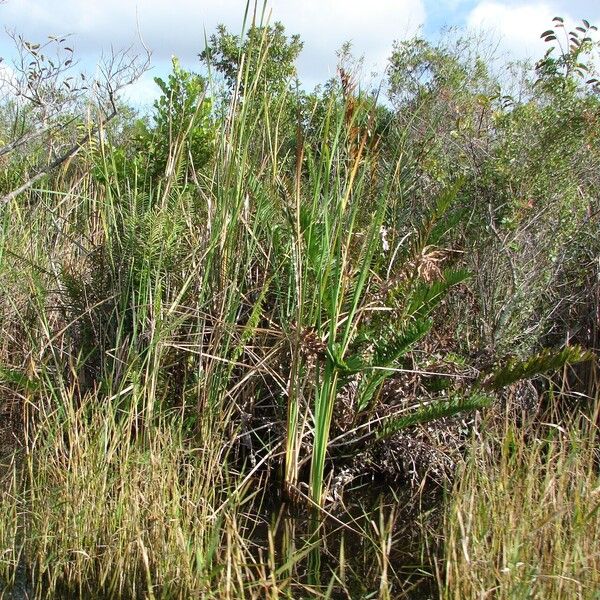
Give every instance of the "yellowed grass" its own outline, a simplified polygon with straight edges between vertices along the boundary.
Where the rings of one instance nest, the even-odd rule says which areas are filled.
[[[534,436],[507,426],[500,442],[474,440],[470,459],[458,477],[446,518],[445,576],[442,582],[441,596],[448,600],[488,598],[514,600],[528,598],[563,600],[599,598],[600,589],[600,482],[596,426],[585,420],[568,428],[543,424]]]

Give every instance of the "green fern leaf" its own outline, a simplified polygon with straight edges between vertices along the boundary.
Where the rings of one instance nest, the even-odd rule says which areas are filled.
[[[450,417],[462,413],[480,409],[489,406],[492,400],[489,396],[479,393],[475,393],[467,397],[455,397],[445,400],[436,402],[430,405],[420,408],[405,416],[399,417],[392,417],[386,421],[382,427],[377,431],[377,439],[384,439],[393,435],[399,431],[415,425],[425,423],[442,418]]]
[[[559,370],[568,364],[576,364],[593,358],[593,353],[586,351],[577,346],[568,346],[559,351],[546,348],[539,353],[524,360],[513,359],[492,373],[481,378],[480,386],[488,389],[497,390],[521,380],[528,379],[547,372]]]

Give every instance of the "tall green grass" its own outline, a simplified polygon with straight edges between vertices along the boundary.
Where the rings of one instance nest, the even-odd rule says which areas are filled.
[[[312,439],[311,497],[316,506],[322,503],[324,467],[337,382],[364,297],[386,203],[381,201],[374,222],[365,225],[361,205],[370,163],[360,142],[358,155],[350,158],[350,127],[338,98],[332,96],[317,149],[300,144],[291,179],[286,173],[295,159],[282,150],[284,98],[273,98],[242,70],[244,97],[233,95],[228,118],[218,129],[211,166],[195,174],[181,167],[185,130],[174,135],[166,174],[157,182],[145,176],[142,165],[125,179],[110,145],[101,137],[76,164],[83,176],[63,179],[64,190],[38,189],[4,207],[1,277],[10,294],[3,305],[2,327],[12,338],[3,352],[3,382],[19,394],[34,424],[26,439],[25,471],[3,495],[2,542],[4,580],[14,578],[21,555],[36,594],[47,598],[60,593],[161,597],[279,597],[297,582],[282,578],[278,558],[272,554],[265,566],[257,559],[243,507],[250,498],[248,474],[227,473],[230,439],[241,435],[239,415],[249,409],[259,386],[267,382],[282,418],[288,413],[286,484],[295,487],[307,435]],[[326,367],[314,378],[303,362],[301,333],[313,328],[327,347]],[[289,378],[278,367],[287,355],[296,357]],[[288,572],[307,551],[301,548],[284,563]],[[278,444],[266,456],[279,452]]]
[[[202,438],[184,439],[178,411],[166,412],[141,434],[138,423],[145,417],[142,400],[131,397],[130,408],[117,411],[99,395],[89,395],[84,399],[62,398],[62,410],[52,410],[39,415],[26,440],[30,450],[19,477],[10,478],[0,494],[3,511],[0,521],[0,595],[16,587],[33,598],[77,597],[134,598],[307,598],[377,592],[382,599],[403,588],[405,575],[396,573],[389,557],[400,542],[395,535],[394,507],[381,506],[376,522],[370,509],[337,532],[329,549],[320,551],[331,558],[323,566],[322,583],[310,585],[306,576],[306,558],[314,549],[305,521],[277,510],[272,517],[260,508],[268,496],[257,475],[245,475],[223,468],[223,453],[228,443],[215,444],[214,432]],[[345,533],[355,537],[344,546]],[[346,554],[351,547],[362,552]]]

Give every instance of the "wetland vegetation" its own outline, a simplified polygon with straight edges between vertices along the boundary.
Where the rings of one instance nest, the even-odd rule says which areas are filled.
[[[301,39],[247,11],[242,37],[221,27],[207,40],[195,74],[174,60],[169,78],[156,80],[161,94],[149,114],[137,114],[118,94],[148,67],[150,56],[112,55],[95,82],[76,76],[69,39],[54,37],[39,43],[15,37],[18,59],[0,110],[0,598],[287,598],[598,599],[600,568],[599,380],[597,354],[600,344],[600,88],[593,72],[599,55],[596,28],[586,21],[569,28],[558,16],[543,34],[549,50],[535,65],[497,63],[485,38],[454,30],[437,43],[418,37],[396,43],[381,85],[368,84],[349,46],[340,50],[337,76],[310,92],[295,77]]]

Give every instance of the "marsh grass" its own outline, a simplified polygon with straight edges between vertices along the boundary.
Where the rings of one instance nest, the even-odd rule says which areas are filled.
[[[2,489],[0,497],[0,534],[0,589],[7,587],[11,588],[15,585],[21,560],[22,546],[19,534],[19,497],[18,472],[17,467],[13,464],[8,467],[1,465],[0,482]]]
[[[518,428],[508,421],[502,430],[490,431],[473,440],[468,460],[457,476],[456,484],[449,501],[444,529],[445,561],[440,587],[444,599],[492,597],[502,599],[539,598],[591,600],[597,598],[600,587],[600,482],[598,446],[598,409],[566,426],[544,423],[532,429]]]
[[[34,596],[189,598],[329,597],[350,585],[350,572],[366,594],[379,589],[384,596],[402,585],[389,563],[392,531],[389,522],[373,531],[367,518],[362,556],[370,575],[341,555],[324,565],[305,565],[309,553],[328,554],[321,538],[322,513],[310,535],[295,540],[288,523],[270,527],[259,543],[254,534],[261,497],[282,485],[273,466],[284,460],[284,482],[293,489],[298,482],[298,462],[310,460],[309,495],[314,509],[322,505],[328,441],[340,373],[346,376],[348,351],[365,303],[382,220],[392,195],[386,186],[378,197],[366,193],[373,159],[365,155],[364,139],[356,140],[342,100],[332,93],[316,144],[300,146],[292,156],[282,149],[284,98],[273,98],[242,70],[244,97],[233,93],[228,119],[221,123],[214,141],[214,159],[202,172],[183,167],[182,133],[173,122],[173,147],[164,176],[155,181],[136,171],[125,177],[104,136],[79,157],[76,174],[61,179],[61,191],[34,189],[26,201],[5,206],[0,257],[0,280],[11,293],[3,304],[2,325],[4,332],[2,385],[18,396],[28,415],[24,464],[2,492],[2,576],[8,586],[23,572]],[[249,435],[240,417],[264,396],[271,404],[272,425],[287,422],[287,435],[269,447],[260,444],[237,461],[231,455]],[[326,349],[324,363],[308,368],[302,353],[302,332],[315,330]],[[378,207],[374,220],[366,219],[362,197]],[[281,527],[290,529],[284,549],[275,548]],[[383,582],[373,561],[386,571]]]
[[[45,415],[32,432],[31,447],[36,450],[29,460],[30,479],[27,484],[22,526],[31,579],[42,597],[68,591],[78,597],[87,594],[109,597],[177,597],[204,596],[243,597],[243,582],[247,577],[240,565],[246,563],[246,549],[234,534],[235,512],[242,490],[228,483],[219,450],[184,443],[177,415],[165,416],[141,435],[137,433],[136,421],[141,417],[132,407],[120,414],[99,397],[88,397],[80,405],[65,413],[58,411]],[[223,577],[224,569],[230,569],[233,562],[238,577]],[[226,580],[226,590],[219,592],[221,580]]]
[[[12,478],[0,497],[3,510],[0,528],[2,593],[10,592],[16,584],[32,598],[81,597],[114,598],[313,598],[354,597],[372,593],[390,599],[392,592],[418,585],[423,576],[416,567],[397,573],[392,554],[403,545],[397,529],[394,504],[381,504],[332,521],[322,533],[318,548],[324,559],[320,576],[306,572],[311,568],[308,558],[315,547],[308,515],[290,515],[282,504],[278,509],[268,497],[268,487],[254,476],[227,471],[222,458],[228,444],[214,445],[214,436],[183,439],[179,414],[166,415],[139,434],[140,406],[116,411],[99,396],[89,396],[82,400],[63,398],[63,409],[42,414],[28,434],[24,472]]]

